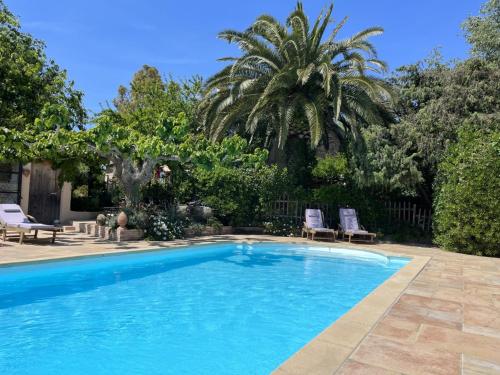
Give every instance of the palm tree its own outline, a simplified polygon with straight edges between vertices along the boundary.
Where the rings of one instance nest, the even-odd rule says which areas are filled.
[[[213,140],[223,138],[230,129],[242,127],[252,135],[259,129],[263,129],[282,150],[290,134],[304,128],[310,138],[311,147],[315,147],[326,137],[330,128],[341,140],[350,134],[355,135],[359,125],[381,121],[390,95],[385,84],[367,72],[380,73],[386,70],[385,63],[377,59],[376,49],[367,39],[384,31],[378,27],[369,28],[341,41],[334,39],[348,18],[343,19],[326,38],[326,31],[331,21],[333,4],[321,13],[311,28],[299,1],[296,8],[289,16],[284,26],[270,15],[262,15],[244,32],[229,30],[219,33],[219,38],[238,45],[243,52],[241,57],[227,57],[219,60],[232,62],[207,81],[205,95],[200,105],[201,120]]]

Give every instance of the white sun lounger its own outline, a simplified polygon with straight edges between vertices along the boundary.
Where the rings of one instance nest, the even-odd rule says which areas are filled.
[[[355,236],[354,240],[358,240],[368,242],[373,242],[376,235],[375,233],[371,233],[366,230],[361,226],[359,224],[356,211],[355,209],[347,208],[339,208],[340,226],[340,231],[342,234],[342,238],[348,237],[349,243]]]
[[[305,220],[304,225],[302,231],[302,236],[306,235],[308,239],[310,234],[313,241],[317,238],[328,239],[335,241],[336,237],[336,230],[328,228],[324,225],[324,219],[322,211],[318,209],[306,209],[305,214]]]
[[[45,231],[49,231],[53,233],[52,239],[52,243],[55,243],[56,233],[60,231],[60,228],[53,225],[48,225],[30,221],[30,220],[23,212],[19,205],[15,204],[0,204],[0,231],[3,235],[3,241],[6,241],[7,237],[7,232],[14,232],[19,233],[19,243],[22,244],[26,235],[29,235],[34,230],[34,238],[37,238],[39,230]]]

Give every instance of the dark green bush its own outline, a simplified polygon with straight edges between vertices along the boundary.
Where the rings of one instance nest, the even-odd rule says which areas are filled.
[[[385,229],[380,237],[381,240],[402,243],[416,243],[424,245],[432,245],[432,234],[428,231],[424,230],[420,227],[411,225],[408,223],[396,221],[386,225]]]
[[[312,170],[312,176],[321,181],[328,184],[338,183],[342,183],[346,181],[349,172],[348,163],[347,157],[343,154],[338,154],[334,156],[328,155],[323,158],[319,160],[315,167]]]
[[[311,201],[329,204],[334,207],[350,207],[356,209],[361,224],[372,231],[385,231],[387,224],[387,214],[383,205],[378,198],[372,195],[369,191],[358,189],[348,184],[336,184],[319,187],[313,190]],[[335,224],[339,223],[338,210],[335,210],[334,217]]]
[[[154,204],[159,206],[166,207],[172,204],[174,200],[174,194],[172,186],[168,183],[154,180],[148,184],[142,187],[141,192],[141,201],[146,204]]]
[[[277,199],[282,193],[286,186],[286,171],[275,166],[262,166],[258,168],[233,168],[218,166],[210,170],[198,169],[195,173],[198,194],[203,204],[213,208],[216,216],[224,225],[243,226],[261,224],[265,209],[270,201]]]
[[[500,126],[498,117],[487,120],[478,118],[475,125],[465,124],[459,132],[459,139],[457,143],[449,148],[448,154],[444,161],[439,165],[438,186],[435,202],[435,213],[434,220],[435,242],[446,249],[470,254],[492,256],[500,256]]]

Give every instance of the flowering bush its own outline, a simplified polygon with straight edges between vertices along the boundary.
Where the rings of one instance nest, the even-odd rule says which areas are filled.
[[[300,229],[298,225],[292,220],[278,217],[274,217],[270,221],[264,222],[264,233],[277,236],[295,237],[299,235]]]
[[[147,238],[153,240],[161,240],[165,241],[183,238],[183,233],[184,223],[178,220],[172,219],[170,215],[164,213],[160,213],[151,217],[150,226],[145,231]]]

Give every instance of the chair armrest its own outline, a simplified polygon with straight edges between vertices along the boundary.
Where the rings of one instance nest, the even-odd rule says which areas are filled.
[[[31,223],[38,223],[38,222],[34,216],[30,215],[26,215],[26,216]]]

